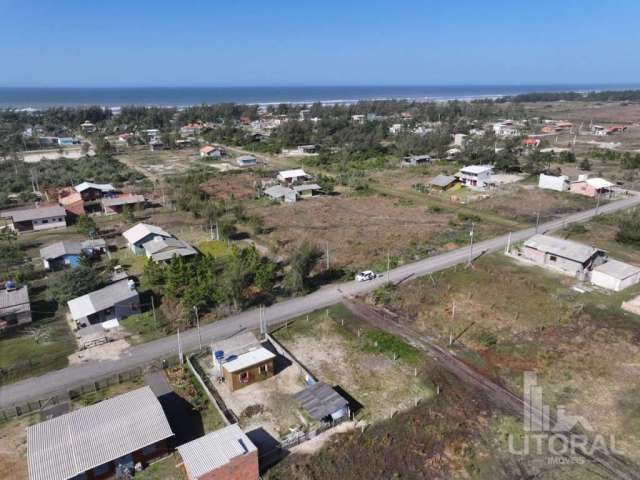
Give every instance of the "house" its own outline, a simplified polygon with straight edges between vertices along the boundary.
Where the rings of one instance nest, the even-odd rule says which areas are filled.
[[[362,124],[365,122],[366,116],[362,114],[355,114],[351,116],[351,118],[353,122],[358,124]]]
[[[320,186],[314,183],[310,184],[294,185],[292,188],[295,193],[301,197],[310,197],[314,195],[314,192],[322,190]]]
[[[252,332],[245,332],[212,345],[211,349],[214,359],[214,372],[219,378],[223,378],[231,392],[271,377],[274,375],[273,363],[276,355],[261,344]]]
[[[81,195],[84,202],[91,202],[96,201],[101,199],[105,196],[109,196],[115,194],[115,189],[112,184],[99,184],[85,181],[75,186],[74,189]]]
[[[564,175],[556,176],[544,174],[540,174],[538,187],[542,189],[546,189],[558,191],[563,192],[569,190],[570,182],[568,176]]]
[[[177,450],[189,480],[259,480],[259,470],[258,449],[236,423],[231,425],[209,433],[192,441],[179,446]]]
[[[79,329],[90,325],[114,320],[118,321],[129,316],[140,312],[140,302],[139,295],[135,287],[135,282],[130,279],[123,279],[91,293],[73,299],[67,302],[71,316]]]
[[[484,129],[480,128],[473,128],[469,130],[469,134],[473,136],[484,136],[486,133]]]
[[[621,291],[640,282],[640,268],[636,266],[632,265],[612,259],[609,259],[608,261],[594,268],[591,273],[591,283],[600,287],[615,291]]]
[[[257,165],[257,161],[256,157],[249,155],[245,155],[237,157],[235,161],[237,166],[242,167],[250,167],[255,166]]]
[[[13,282],[7,282],[0,291],[0,330],[11,327],[31,323],[32,319],[28,290],[26,286],[16,289]]]
[[[433,164],[434,160],[430,155],[413,155],[407,156],[402,158],[401,166],[411,166],[426,165]]]
[[[526,148],[534,148],[532,149],[538,148],[541,142],[542,141],[538,138],[526,138],[522,140],[522,146]]]
[[[57,140],[58,145],[61,146],[73,146],[74,144],[74,139],[71,137],[59,137]]]
[[[469,135],[461,133],[457,133],[455,134],[454,135],[454,145],[459,147],[463,147],[465,144]]]
[[[222,148],[208,145],[203,147],[199,149],[201,158],[211,158],[218,159],[225,155],[226,151]]]
[[[474,189],[487,189],[491,184],[491,179],[493,172],[493,166],[489,165],[470,165],[461,169],[456,175],[462,185]]]
[[[157,237],[172,238],[173,236],[159,227],[152,225],[143,223],[139,223],[122,233],[127,241],[129,247],[134,254],[139,255],[145,253],[143,245]]]
[[[591,128],[591,132],[593,135],[600,136],[604,136],[607,134],[607,130],[603,126],[597,125],[592,125]]]
[[[87,120],[81,124],[80,127],[84,133],[92,133],[96,132],[97,129],[95,125],[91,122]]]
[[[63,228],[67,227],[65,207],[57,205],[48,205],[24,209],[12,210],[0,212],[0,217],[5,218],[10,220],[9,228],[16,232],[35,231]]]
[[[612,188],[614,184],[602,178],[582,178],[578,180],[571,182],[569,188],[569,192],[592,197],[612,197],[614,193]]]
[[[287,203],[295,203],[297,200],[297,195],[296,191],[290,188],[279,185],[275,185],[268,188],[263,191],[264,195],[269,197],[275,200]]]
[[[201,133],[203,127],[202,124],[198,123],[188,123],[190,124],[186,124],[180,128],[180,134],[185,136],[198,135]]]
[[[89,258],[93,258],[106,252],[106,242],[102,239],[97,239],[80,242],[63,241],[54,243],[40,249],[40,257],[42,258],[45,270],[58,270],[68,265],[75,269],[80,263],[80,258],[83,253]]]
[[[144,207],[146,200],[143,195],[133,194],[126,194],[102,199],[101,203],[103,211],[106,215],[110,215],[118,213],[121,213],[126,206],[135,207]]]
[[[453,160],[457,158],[462,152],[460,148],[456,147],[447,150],[446,155],[447,160]]]
[[[500,122],[493,125],[493,131],[496,136],[505,137],[512,137],[520,135],[520,130],[514,126],[512,121],[509,120],[504,122]]]
[[[389,133],[393,135],[396,135],[402,131],[403,127],[403,125],[398,123],[399,124],[394,124],[390,127],[389,128]]]
[[[189,257],[197,254],[198,253],[195,249],[185,242],[175,238],[168,238],[159,236],[143,244],[145,255],[150,259],[157,263],[168,261],[175,257]]]
[[[613,126],[606,129],[606,134],[609,135],[617,134],[621,134],[625,132],[627,128],[626,126]]]
[[[541,234],[537,234],[525,242],[521,253],[522,257],[536,264],[582,280],[588,279],[590,271],[595,267],[605,262],[607,257],[606,252],[597,248],[585,245],[572,241]]]
[[[77,192],[71,187],[65,187],[58,190],[58,203],[63,206],[68,213],[78,216],[79,215],[85,214],[84,202],[81,194]]]
[[[174,436],[159,400],[148,386],[134,390],[31,426],[27,427],[27,459],[29,480],[54,480],[101,479],[116,476],[118,468],[125,469],[132,475],[136,463],[146,464],[154,458],[165,455],[169,450],[168,442]]]
[[[300,154],[310,155],[314,155],[317,153],[318,147],[315,145],[300,145],[298,146],[297,147],[297,152]]]
[[[315,420],[322,422],[333,422],[349,416],[349,402],[328,385],[322,382],[317,382],[308,386],[300,392],[294,394],[294,397],[299,403],[305,412]]]
[[[277,180],[282,183],[287,184],[291,184],[300,183],[310,179],[310,176],[302,169],[293,169],[291,170],[280,171],[277,176]]]
[[[440,174],[435,177],[430,181],[430,185],[432,189],[437,190],[446,191],[451,189],[460,185],[456,177],[455,176],[451,176]]]

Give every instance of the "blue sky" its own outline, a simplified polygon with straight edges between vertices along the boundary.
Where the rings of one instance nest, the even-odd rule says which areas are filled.
[[[623,0],[501,1],[489,0],[357,1],[222,0],[182,1],[0,0],[0,86],[246,86],[269,85],[382,85],[624,83],[640,83],[640,71],[637,49],[640,44],[640,2]]]

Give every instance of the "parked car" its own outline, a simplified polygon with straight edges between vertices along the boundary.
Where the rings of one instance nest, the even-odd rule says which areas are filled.
[[[360,282],[373,280],[373,279],[377,278],[377,275],[372,271],[363,271],[356,274],[355,279],[356,281]]]

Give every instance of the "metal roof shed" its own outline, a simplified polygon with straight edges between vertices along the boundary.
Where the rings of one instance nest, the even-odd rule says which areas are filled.
[[[322,382],[318,382],[309,386],[302,391],[295,394],[294,397],[301,405],[304,410],[314,419],[320,421],[339,412],[347,409],[349,405],[348,401],[341,396],[330,386]]]

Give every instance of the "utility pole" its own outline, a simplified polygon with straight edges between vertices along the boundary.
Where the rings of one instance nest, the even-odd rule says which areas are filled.
[[[598,215],[599,208],[600,202],[600,195],[601,194],[597,193],[597,204],[595,210],[595,214]]]
[[[157,330],[157,318],[156,313],[154,300],[154,296],[152,294],[151,296],[151,302],[152,310],[153,314],[154,324]]]
[[[201,335],[199,321],[198,308],[195,304],[193,307],[195,314],[197,331],[198,335],[199,345],[199,350],[202,351],[202,340]]]
[[[471,225],[470,237],[469,252],[468,265],[471,266],[473,257],[473,251],[474,231],[474,227],[475,225],[473,221]]]
[[[535,230],[536,234],[538,232],[540,217],[540,210],[538,210],[536,216],[536,223]]]
[[[388,249],[387,256],[387,283],[390,283],[390,253]]]
[[[329,270],[330,268],[330,258],[329,247],[329,243],[330,242],[326,241],[326,269]]]
[[[180,330],[178,327],[177,333],[178,349],[178,353],[180,364],[183,365],[183,360],[182,349],[180,339]]]
[[[508,236],[507,245],[505,251],[506,254],[509,254],[510,252],[511,240],[512,236],[512,232],[509,232]]]

